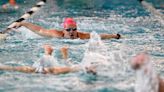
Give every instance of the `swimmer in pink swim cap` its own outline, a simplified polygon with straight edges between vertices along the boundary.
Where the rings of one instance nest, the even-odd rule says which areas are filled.
[[[80,32],[77,27],[77,24],[73,18],[65,18],[64,22],[63,23],[63,30],[50,29],[46,29],[40,26],[27,22],[17,22],[15,27],[17,28],[18,27],[23,26],[38,34],[42,36],[48,37],[61,38],[76,39],[80,38],[81,39],[89,39],[90,37],[90,33],[86,32]],[[122,36],[119,34],[100,34],[100,37],[103,39],[109,39],[113,38],[118,39]]]

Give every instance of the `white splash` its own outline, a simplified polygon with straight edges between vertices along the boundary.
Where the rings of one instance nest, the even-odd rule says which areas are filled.
[[[91,37],[88,43],[87,44],[87,48],[85,52],[84,57],[82,61],[82,65],[86,67],[90,67],[92,65],[96,66],[101,65],[108,65],[108,60],[106,50],[107,52],[107,50],[104,44],[101,40],[100,36],[95,32],[92,32],[91,35]]]
[[[157,75],[153,69],[152,66],[151,62],[146,63],[144,66],[142,66],[140,70],[137,71],[137,78],[135,88],[135,92],[158,92],[159,85],[159,81]]]
[[[48,67],[59,66],[58,61],[57,63],[57,59],[50,55],[43,55],[43,57],[42,57],[36,62],[34,62],[33,67],[37,68],[36,69],[36,71],[42,72],[44,67]]]

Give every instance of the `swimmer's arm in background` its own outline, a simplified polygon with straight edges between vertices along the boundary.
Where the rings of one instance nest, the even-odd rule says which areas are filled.
[[[42,35],[40,36],[51,37],[62,37],[63,36],[63,32],[62,31],[52,30],[48,30],[42,27],[35,24],[34,24],[27,22],[21,22],[17,24],[18,28],[19,26],[23,26],[36,33],[37,34]]]

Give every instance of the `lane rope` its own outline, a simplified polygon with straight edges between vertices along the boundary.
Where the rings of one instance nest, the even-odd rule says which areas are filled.
[[[153,7],[153,5],[143,0],[138,0],[144,8],[148,10],[154,17],[155,15],[155,17],[160,23],[164,25],[164,14],[160,13],[157,9]]]
[[[11,24],[6,28],[7,29],[3,31],[2,30],[1,35],[6,33],[16,27],[16,24],[25,20],[32,16],[33,14],[40,10],[41,7],[45,5],[46,1],[47,0],[40,0],[37,4],[28,11],[18,19]]]

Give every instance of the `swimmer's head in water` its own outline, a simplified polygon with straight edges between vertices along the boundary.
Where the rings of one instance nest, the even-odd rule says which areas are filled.
[[[16,6],[16,4],[15,0],[9,0],[9,3],[14,6],[15,4]]]
[[[53,51],[53,50],[52,46],[48,45],[44,45],[44,48],[45,54],[51,55]]]
[[[66,18],[64,21],[63,25],[64,27],[64,37],[73,39],[77,38],[77,25],[73,18]]]
[[[148,63],[149,59],[148,55],[144,54],[146,53],[143,53],[139,54],[136,56],[132,58],[131,63],[132,68],[136,70],[140,69],[142,67]]]

